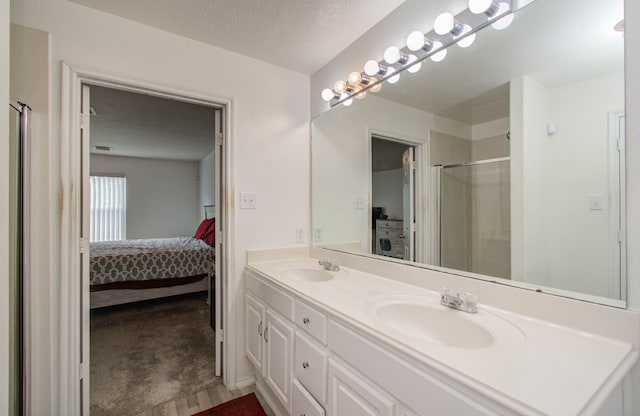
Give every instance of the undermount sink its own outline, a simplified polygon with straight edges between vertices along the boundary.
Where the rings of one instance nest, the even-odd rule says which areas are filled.
[[[329,281],[335,277],[332,273],[317,266],[307,265],[300,265],[302,266],[290,267],[279,270],[279,273],[282,277],[291,279],[295,281],[316,282],[320,282]]]
[[[511,342],[524,341],[524,335],[520,330],[509,322],[485,311],[481,311],[477,314],[472,314],[456,310],[440,305],[438,298],[416,295],[393,295],[374,300],[370,305],[374,318],[383,329],[390,330],[397,335],[454,348],[471,349],[476,349],[489,347],[501,339]]]

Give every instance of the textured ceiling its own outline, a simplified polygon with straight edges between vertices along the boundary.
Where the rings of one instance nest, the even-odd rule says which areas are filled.
[[[237,0],[71,0],[77,3],[235,52],[310,75],[324,65],[404,1],[400,0],[280,0],[257,1]]]
[[[90,135],[91,153],[125,156],[178,160],[199,161],[213,150],[214,144],[215,121],[213,108],[164,98],[101,87],[91,86],[91,104],[97,114],[90,118]],[[113,147],[110,152],[98,151],[92,147],[97,145]]]

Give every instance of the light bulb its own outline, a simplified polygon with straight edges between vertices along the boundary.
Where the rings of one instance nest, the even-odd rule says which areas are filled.
[[[449,33],[451,33],[455,36],[459,35],[463,27],[456,21],[454,17],[451,13],[446,12],[439,14],[434,23],[434,30],[437,34],[442,35]]]
[[[389,46],[385,51],[383,56],[385,61],[389,64],[393,64],[399,61],[401,56],[400,50],[397,47],[393,46]]]
[[[375,93],[379,92],[380,91],[382,87],[382,83],[378,81],[375,77],[370,77],[369,82],[370,85],[372,85],[369,89],[370,92]]]
[[[364,67],[364,71],[366,75],[371,76],[378,74],[380,71],[380,67],[378,63],[374,60],[370,60],[366,62]]]
[[[366,97],[367,92],[362,90],[362,87],[356,87],[354,90],[355,98],[358,99],[362,99]]]
[[[472,13],[476,14],[480,14],[484,13],[490,15],[490,16],[494,15],[498,7],[494,0],[469,0],[469,9]]]
[[[348,83],[355,87],[355,86],[359,85],[362,81],[362,75],[358,72],[353,72],[348,75]]]
[[[408,36],[406,41],[408,49],[412,51],[418,51],[424,46],[425,42],[424,34],[419,31],[412,31]]]
[[[334,86],[334,90],[338,93],[341,93],[347,90],[347,84],[345,81],[341,80],[340,80],[336,82]]]
[[[515,14],[511,13],[501,18],[492,24],[492,27],[497,30],[502,30],[508,27],[512,22]],[[501,15],[507,12],[509,8],[508,4],[504,3],[500,3],[496,15]]]
[[[395,74],[395,75],[388,77],[387,80],[390,84],[394,84],[398,82],[400,78],[400,74]],[[392,74],[396,72],[394,68],[393,67],[389,67],[387,70],[387,74]]]
[[[343,105],[347,107],[351,105],[353,103],[353,99],[351,98],[349,98],[349,99],[342,102]],[[347,93],[342,93],[341,97],[339,98],[343,99],[349,96],[348,95]]]
[[[443,49],[441,50],[430,57],[432,61],[437,62],[444,60],[447,54],[447,49]],[[433,44],[433,49],[437,50],[438,49],[442,47],[443,45],[442,43],[438,41],[434,41]]]
[[[466,48],[470,46],[475,42],[476,38],[476,34],[474,33],[470,35],[469,35],[462,39],[457,42],[458,46],[462,48]],[[465,24],[463,27],[463,30],[460,36],[461,36],[470,31],[471,31],[471,27],[470,26]]]
[[[409,73],[414,73],[420,70],[421,68],[422,63],[418,62],[412,65],[413,62],[417,61],[417,57],[414,55],[409,55],[408,58],[408,65],[411,65],[407,69]]]
[[[332,100],[331,99],[335,98],[335,94],[334,93],[331,89],[327,88],[323,90],[322,89],[321,96],[323,100],[328,102]]]

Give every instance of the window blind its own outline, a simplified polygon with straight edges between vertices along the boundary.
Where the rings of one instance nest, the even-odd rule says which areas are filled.
[[[126,237],[126,177],[101,176],[90,176],[90,241],[105,241],[124,240]]]

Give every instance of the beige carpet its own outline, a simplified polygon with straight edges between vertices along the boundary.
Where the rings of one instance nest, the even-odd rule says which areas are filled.
[[[214,382],[214,332],[209,325],[209,308],[206,302],[206,296],[198,294],[185,297],[171,298],[134,305],[126,305],[92,311],[90,340],[91,346],[90,412],[92,416],[120,416],[133,415],[172,399],[201,390]]]

